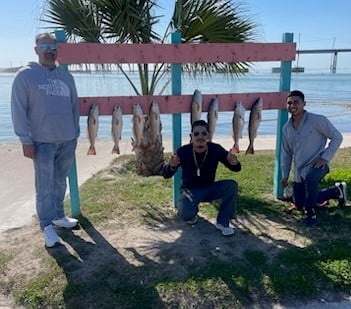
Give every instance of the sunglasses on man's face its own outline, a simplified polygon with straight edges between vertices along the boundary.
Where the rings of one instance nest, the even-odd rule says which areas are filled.
[[[209,133],[206,131],[198,131],[191,133],[196,137],[200,135],[201,134],[203,136],[205,136]]]
[[[56,51],[57,49],[57,44],[55,43],[51,44],[38,44],[38,48],[43,52],[47,51],[49,49],[52,51]]]

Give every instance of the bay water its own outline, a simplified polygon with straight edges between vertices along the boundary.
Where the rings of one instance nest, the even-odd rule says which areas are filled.
[[[305,93],[307,110],[327,116],[342,133],[351,133],[351,74],[347,73],[293,73],[291,80],[291,89],[299,89]],[[263,92],[279,91],[279,83],[280,75],[272,73],[249,73],[234,80],[221,74],[215,74],[211,76],[196,76],[196,78],[186,75],[182,76],[182,94],[193,94],[194,90],[198,89],[204,94]],[[117,96],[134,95],[132,88],[121,74],[108,72],[98,72],[94,73],[73,73],[79,96]],[[1,73],[0,78],[0,142],[17,140],[12,127],[10,102],[11,90],[14,74]],[[258,130],[258,135],[276,135],[278,110],[263,110],[262,121]],[[233,112],[220,112],[215,134],[221,137],[231,137],[231,127]],[[111,116],[100,116],[98,139],[111,139]],[[163,138],[172,138],[172,115],[162,113],[161,117]],[[132,138],[132,115],[123,115],[123,125],[122,138]],[[190,131],[190,114],[185,112],[182,116],[182,136],[187,136]],[[87,116],[82,116],[80,121],[81,127],[81,138],[86,138],[86,128]],[[248,110],[245,117],[246,122],[243,135],[248,135],[247,129],[249,116]],[[138,85],[138,73],[130,73],[131,79]],[[170,85],[163,94],[171,94]],[[203,112],[202,119],[206,120],[207,114]]]

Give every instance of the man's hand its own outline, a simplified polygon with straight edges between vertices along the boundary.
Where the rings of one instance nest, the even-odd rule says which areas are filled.
[[[173,170],[177,168],[180,163],[180,159],[177,154],[173,154],[170,159],[169,161],[169,165],[172,170],[173,168]]]
[[[24,144],[22,145],[23,151],[23,155],[28,158],[33,159],[35,158],[35,149],[34,145],[30,144]]]
[[[286,188],[288,185],[288,178],[284,178],[281,180],[281,184],[283,188]]]
[[[316,168],[320,168],[324,167],[327,163],[327,161],[325,159],[319,158],[315,160],[312,164],[313,167]]]
[[[229,151],[227,157],[228,162],[232,165],[234,165],[238,164],[239,161],[238,160],[235,154],[234,154]]]

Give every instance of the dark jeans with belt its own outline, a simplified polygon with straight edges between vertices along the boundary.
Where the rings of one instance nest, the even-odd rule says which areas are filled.
[[[238,185],[236,181],[232,180],[222,180],[205,187],[189,189],[185,188],[181,190],[178,202],[177,203],[177,207],[179,214],[184,221],[191,220],[198,212],[198,206],[200,202],[210,202],[216,200],[220,200],[220,206],[217,218],[217,222],[225,226],[229,226],[229,222],[234,216],[236,207],[237,199]]]
[[[301,179],[301,182],[294,182],[294,203],[298,209],[305,209],[309,217],[315,213],[314,209],[315,209],[317,203],[321,203],[330,199],[337,198],[337,192],[335,187],[331,187],[320,191],[319,186],[320,182],[329,171],[329,167],[326,165],[322,168],[311,168],[307,174],[305,179]]]

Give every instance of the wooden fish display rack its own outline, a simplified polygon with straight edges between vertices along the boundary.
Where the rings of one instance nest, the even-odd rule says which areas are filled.
[[[281,66],[280,92],[226,94],[218,94],[217,97],[219,102],[218,111],[232,111],[236,101],[241,101],[247,110],[258,97],[262,97],[264,102],[264,109],[279,109],[277,130],[281,130],[283,124],[287,119],[287,111],[283,110],[286,92],[290,90],[291,72],[291,62],[296,58],[296,45],[293,41],[293,33],[283,33],[283,43],[214,43],[192,44],[180,44],[181,40],[180,33],[172,33],[172,44],[122,44],[80,43],[66,43],[65,32],[58,29],[55,33],[58,44],[58,61],[62,64],[125,64],[168,63],[172,64],[172,94],[165,96],[135,96],[83,97],[79,98],[81,115],[87,115],[90,107],[93,103],[98,103],[100,115],[111,115],[114,104],[121,106],[123,114],[131,114],[133,102],[138,102],[147,111],[154,100],[159,104],[161,113],[170,113],[174,115],[173,122],[177,124],[177,114],[190,111],[192,95],[181,95],[181,63],[254,62],[281,61]],[[73,175],[69,177],[72,215],[80,215],[79,194],[76,171]],[[274,190],[277,197],[283,197],[283,192],[279,185],[281,176],[279,155],[281,146],[277,144],[275,169]],[[210,100],[217,94],[205,94],[203,98],[203,111],[207,111]],[[181,131],[178,125],[174,126],[173,139],[178,141],[173,146],[180,142],[179,134],[175,131]],[[180,185],[180,178],[174,177],[173,186],[174,194]],[[277,142],[280,143],[280,137],[277,133]]]
[[[169,63],[173,64],[186,63],[244,62],[282,61],[286,62],[294,60],[296,55],[296,43],[218,43],[196,44],[111,44],[89,43],[58,43],[58,59],[60,63],[69,64],[95,63],[99,64],[114,63],[122,64],[139,63]],[[87,115],[91,103],[98,103],[100,115],[111,115],[114,104],[120,105],[124,114],[131,114],[133,102],[139,102],[144,110],[148,110],[153,100],[160,103],[160,113],[184,113],[190,111],[191,95],[171,95],[161,96],[116,96],[80,97],[80,109],[81,115]],[[286,92],[270,92],[260,93],[212,94],[203,95],[204,101],[203,111],[207,110],[211,98],[217,95],[219,102],[219,111],[233,111],[234,101],[240,100],[248,110],[256,97],[264,97],[264,109],[280,109],[285,107],[284,102]]]

